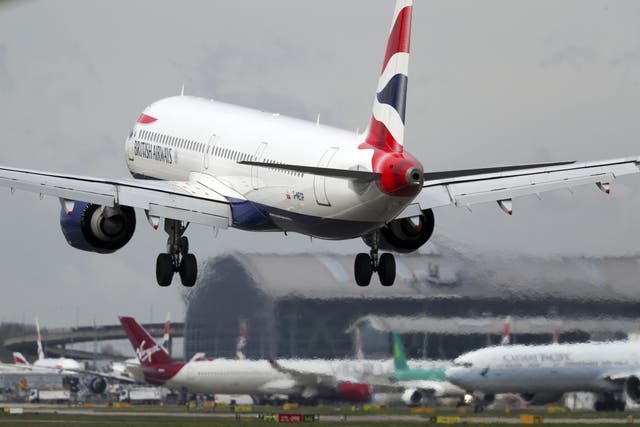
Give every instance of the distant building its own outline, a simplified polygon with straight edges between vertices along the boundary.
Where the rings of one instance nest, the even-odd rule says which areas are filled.
[[[185,358],[201,350],[213,357],[234,357],[242,324],[246,325],[247,341],[242,351],[247,358],[339,358],[353,356],[353,343],[347,329],[364,316],[458,318],[478,319],[505,316],[586,319],[613,317],[629,320],[625,322],[609,322],[597,331],[588,330],[588,322],[580,330],[562,330],[561,341],[589,339],[595,331],[598,337],[624,337],[635,320],[640,318],[640,260],[636,257],[600,258],[560,258],[544,259],[490,254],[476,257],[464,256],[453,251],[443,251],[436,253],[397,256],[397,279],[393,287],[383,288],[374,276],[370,287],[360,288],[353,281],[353,257],[337,255],[283,255],[234,253],[212,259],[202,269],[199,282],[186,296],[187,306],[185,324]],[[405,340],[411,357],[449,358],[468,350],[500,341],[501,328],[476,334],[458,335],[452,322],[450,333],[445,328],[436,332],[410,330]],[[379,329],[371,328],[362,335],[366,357],[387,357],[390,353],[390,345],[380,345]],[[514,329],[519,342],[547,342],[552,331],[520,334]]]

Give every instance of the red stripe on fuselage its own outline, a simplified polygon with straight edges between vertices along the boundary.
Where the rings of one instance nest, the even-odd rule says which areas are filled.
[[[410,53],[410,47],[411,21],[412,10],[412,6],[407,6],[399,13],[389,37],[384,61],[382,71],[385,69],[390,58],[395,54],[399,52],[403,52]]]

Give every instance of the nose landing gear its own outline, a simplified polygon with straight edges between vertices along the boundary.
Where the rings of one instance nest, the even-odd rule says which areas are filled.
[[[357,254],[354,265],[354,269],[355,279],[358,286],[364,287],[369,285],[373,272],[377,272],[380,281],[383,286],[392,286],[395,280],[396,270],[395,257],[390,253],[384,253],[378,257],[378,234],[376,231],[373,241],[373,245],[369,254],[363,253]]]
[[[158,255],[156,262],[156,276],[158,285],[162,287],[170,286],[174,273],[178,272],[184,287],[193,287],[197,278],[197,261],[195,255],[188,253],[189,249],[189,243],[187,237],[183,235],[186,230],[188,223],[185,226],[181,221],[165,219],[164,224],[165,231],[169,236],[167,242],[167,253],[162,253]]]

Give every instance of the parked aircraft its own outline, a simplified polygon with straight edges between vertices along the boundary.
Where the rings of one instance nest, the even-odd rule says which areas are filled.
[[[483,404],[490,403],[496,393],[519,393],[522,399],[528,403],[539,404],[551,403],[558,400],[567,392],[597,392],[599,396],[595,406],[595,410],[625,410],[625,396],[635,402],[640,402],[640,346],[633,342],[617,342],[595,343],[574,344],[518,345],[488,347],[465,354],[456,359],[453,366],[446,370],[446,376],[451,382],[468,391],[477,395]]]
[[[38,359],[31,365],[23,354],[17,352],[13,352],[14,366],[28,371],[43,373],[57,373],[68,376],[79,375],[85,376],[89,378],[86,386],[92,393],[99,394],[103,393],[106,389],[108,380],[112,380],[120,382],[132,382],[132,380],[126,373],[122,372],[105,373],[87,369],[83,362],[68,358],[50,358],[46,357],[42,343],[42,338],[38,318],[35,319],[36,329],[36,340]]]
[[[208,359],[201,353],[195,355],[187,362],[176,362],[161,348],[142,326],[130,317],[120,317],[120,321],[137,355],[141,366],[129,368],[135,376],[149,383],[194,393],[225,394],[248,394],[258,400],[275,395],[288,395],[291,399],[309,402],[324,399],[358,402],[368,401],[371,397],[370,385],[355,383],[346,378],[340,379],[330,373],[322,374],[317,365],[313,365],[314,361],[287,361],[281,364],[277,361],[229,359]],[[309,373],[312,368],[315,372]]]
[[[404,403],[411,406],[420,405],[440,398],[451,397],[457,397],[462,399],[466,392],[448,381],[446,377],[444,368],[416,368],[412,369],[408,366],[406,358],[405,350],[398,332],[392,331],[394,365],[395,369],[390,375],[391,380],[395,387],[400,387],[402,394],[401,398]]]
[[[105,179],[6,167],[0,168],[0,185],[59,198],[61,205],[60,225],[68,243],[77,249],[110,254],[128,243],[136,228],[135,208],[142,210],[154,229],[163,228],[168,235],[167,252],[157,255],[156,276],[159,286],[168,286],[177,272],[184,286],[194,286],[197,275],[197,263],[184,233],[191,222],[219,229],[234,228],[251,231],[295,232],[318,238],[339,240],[361,237],[371,251],[355,256],[354,273],[357,284],[366,287],[376,272],[383,286],[393,285],[396,273],[395,260],[391,252],[413,252],[431,238],[435,226],[433,209],[445,206],[469,207],[477,203],[496,202],[505,213],[512,215],[513,198],[592,183],[607,194],[616,177],[639,172],[639,156],[583,163],[563,162],[481,168],[469,170],[425,171],[421,163],[406,150],[404,138],[412,8],[412,0],[397,0],[368,129],[360,134],[210,100],[183,95],[159,100],[143,110],[125,141],[127,165],[134,179]]]

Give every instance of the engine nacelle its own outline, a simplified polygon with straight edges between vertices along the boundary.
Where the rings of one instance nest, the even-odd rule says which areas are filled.
[[[339,400],[351,402],[369,402],[372,396],[371,389],[370,385],[366,384],[348,382],[347,380],[342,382],[338,383],[337,392]]]
[[[380,229],[380,238],[378,244],[380,249],[404,253],[412,252],[418,249],[428,241],[434,231],[435,223],[434,215],[432,209],[423,211],[420,216],[413,218],[407,218],[397,219],[392,221]],[[364,241],[370,248],[373,244],[373,234],[363,236]]]
[[[401,398],[402,402],[408,406],[418,406],[422,403],[423,396],[420,390],[416,389],[406,389],[402,394]]]
[[[560,400],[563,396],[563,393],[553,392],[541,392],[539,393],[522,393],[519,395],[522,400],[529,405],[543,405],[556,402]]]
[[[105,392],[107,385],[107,383],[105,379],[101,377],[94,377],[89,381],[87,385],[89,390],[93,393],[96,394],[101,394]]]
[[[68,243],[74,248],[86,251],[102,253],[111,253],[123,247],[131,238],[135,230],[136,221],[134,208],[124,206],[117,206],[113,207],[103,206],[82,202],[75,202],[73,210],[70,214],[63,209],[61,210],[60,221],[62,231]]]
[[[624,392],[627,397],[636,403],[640,403],[640,379],[635,376],[631,376],[627,378],[624,384]]]

